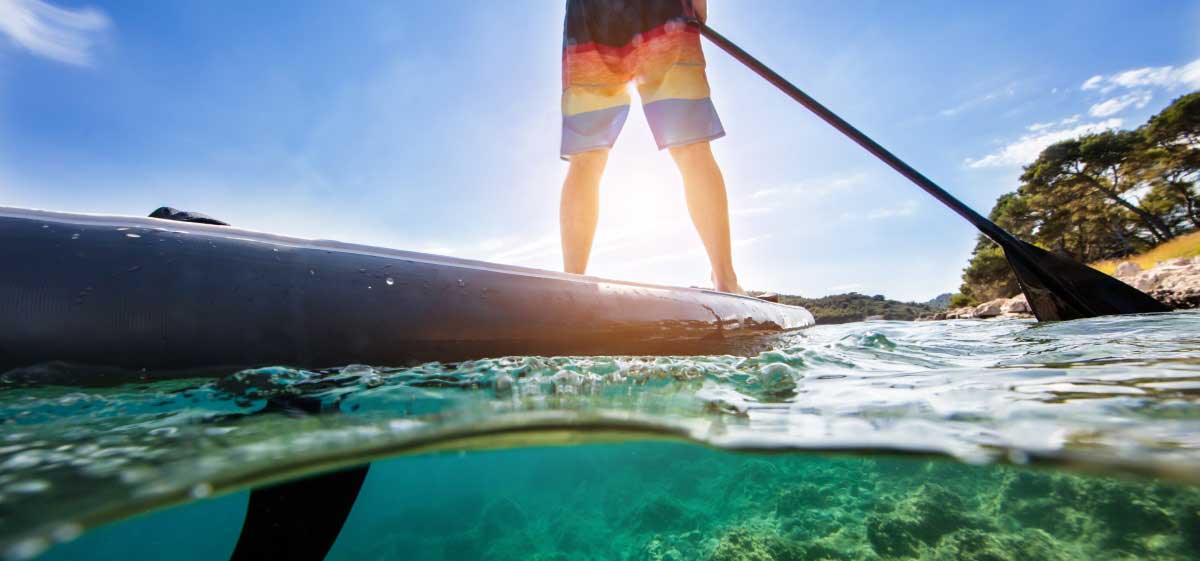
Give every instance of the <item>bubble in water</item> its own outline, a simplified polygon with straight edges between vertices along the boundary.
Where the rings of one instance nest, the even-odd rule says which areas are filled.
[[[6,552],[6,556],[15,559],[30,559],[39,555],[47,549],[50,545],[46,539],[38,537],[23,540],[16,543]]]
[[[6,490],[11,492],[27,494],[39,493],[46,490],[50,487],[49,483],[45,481],[36,479],[32,479],[12,484],[6,487]]]
[[[191,487],[190,492],[189,492],[192,497],[198,499],[208,497],[213,491],[212,485],[208,483],[201,483]]]
[[[383,385],[385,380],[376,369],[368,365],[354,364],[342,368],[340,373],[343,375],[357,377],[359,382],[368,387],[377,387]]]
[[[55,528],[51,533],[54,540],[60,543],[72,541],[77,538],[82,534],[83,529],[81,525],[74,523],[66,523]]]
[[[796,387],[796,379],[801,376],[797,370],[786,364],[782,363],[769,363],[761,367],[758,372],[757,380],[764,390],[774,393],[781,393],[793,391]]]
[[[512,377],[507,374],[501,374],[494,380],[494,390],[497,398],[507,398],[512,396],[514,385],[514,381]]]
[[[569,395],[578,394],[584,382],[584,376],[577,372],[569,370],[560,370],[549,379],[556,394]]]

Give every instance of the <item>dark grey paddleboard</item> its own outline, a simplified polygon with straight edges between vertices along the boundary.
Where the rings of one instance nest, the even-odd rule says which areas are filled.
[[[270,365],[316,368],[357,363],[399,365],[426,360],[453,361],[505,355],[662,354],[724,353],[758,336],[811,326],[814,317],[802,308],[705,290],[638,284],[346,243],[300,239],[220,226],[144,218],[71,214],[0,207],[0,372],[52,363],[145,370],[149,373]]]

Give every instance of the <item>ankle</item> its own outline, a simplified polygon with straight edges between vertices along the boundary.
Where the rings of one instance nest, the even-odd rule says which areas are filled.
[[[735,272],[731,270],[720,273],[714,272],[713,277],[714,288],[718,291],[736,293],[741,291],[740,286]]]

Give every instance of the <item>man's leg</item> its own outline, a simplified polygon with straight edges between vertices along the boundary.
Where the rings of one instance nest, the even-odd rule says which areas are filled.
[[[564,269],[566,273],[582,274],[586,272],[599,214],[599,184],[608,156],[608,149],[599,149],[571,155],[569,169],[563,186],[560,208],[560,224]]]
[[[670,152],[682,175],[689,213],[706,249],[712,266],[714,287],[718,291],[742,294],[732,262],[729,219],[726,189],[722,173],[713,156],[708,141],[694,143],[670,148]]]

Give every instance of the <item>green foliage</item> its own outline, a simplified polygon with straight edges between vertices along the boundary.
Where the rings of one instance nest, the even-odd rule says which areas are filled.
[[[1123,258],[1144,252],[1200,227],[1200,201],[1195,190],[1200,172],[1200,91],[1179,98],[1137,130],[1105,131],[1062,141],[1045,148],[1034,162],[1024,169],[1017,190],[1000,196],[990,214],[992,220],[1021,239],[1086,263]],[[981,235],[965,269],[957,304],[966,305],[1014,295],[1020,290],[1000,248]]]
[[[781,296],[781,303],[802,306],[812,312],[818,324],[831,324],[861,321],[869,317],[879,317],[890,320],[912,320],[921,315],[933,313],[937,310],[929,304],[889,300],[881,295],[869,296],[853,292],[845,294],[828,296],[814,299],[785,295]]]
[[[960,292],[952,295],[949,302],[949,308],[958,308],[976,305],[980,303],[968,295]]]
[[[984,236],[980,236],[968,266],[964,271],[964,280],[959,292],[972,302],[979,303],[999,298],[1006,298],[1015,295],[1020,289],[1015,276],[1009,267],[1002,249]]]

